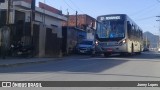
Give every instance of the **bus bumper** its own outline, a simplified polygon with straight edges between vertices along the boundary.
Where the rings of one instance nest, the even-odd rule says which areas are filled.
[[[127,47],[127,45],[125,44],[121,46],[111,46],[103,47],[102,49],[104,53],[120,53],[125,52],[123,53],[128,52]]]

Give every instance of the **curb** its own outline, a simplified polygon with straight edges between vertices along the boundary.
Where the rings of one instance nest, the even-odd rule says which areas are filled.
[[[62,57],[64,58],[54,58],[51,60],[45,60],[35,61],[21,62],[14,63],[10,64],[0,64],[0,68],[3,67],[13,67],[25,65],[30,64],[34,64],[45,63],[51,61],[58,61],[56,60],[60,61],[58,60],[64,60],[66,58]]]
[[[0,65],[0,67],[13,67],[20,66],[28,64],[32,64],[45,63],[49,61],[51,60],[49,60],[47,61],[38,61],[26,62],[18,63],[10,64],[6,64]]]
[[[51,61],[62,60],[62,58],[55,58],[51,60],[44,60],[38,61],[34,61],[22,62],[10,64],[4,64],[0,65],[0,67],[13,67],[25,65],[30,64],[36,64],[45,63]]]

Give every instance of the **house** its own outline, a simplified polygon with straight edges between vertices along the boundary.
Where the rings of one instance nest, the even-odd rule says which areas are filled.
[[[10,3],[9,22],[10,27],[11,31],[11,43],[21,41],[25,43],[23,44],[29,45],[33,45],[35,48],[35,56],[40,57],[48,57],[59,56],[61,55],[62,33],[62,22],[67,20],[67,18],[66,17],[62,15],[62,11],[61,11],[41,2],[39,2],[39,6],[35,8],[35,13],[34,11],[35,17],[35,18],[33,22],[32,22],[31,3],[31,0],[14,0],[14,1]],[[0,17],[3,21],[4,22],[0,24],[0,28],[5,25],[7,17],[7,9],[8,5],[7,1],[9,0],[6,0],[6,2],[1,4],[0,7],[1,16]],[[32,24],[33,23],[33,28],[32,26],[31,28]]]
[[[74,50],[74,49],[76,46],[76,44],[80,42],[84,39],[90,39],[94,40],[94,36],[96,28],[96,19],[95,19],[92,17],[86,14],[80,14],[76,15],[71,15],[67,16],[67,15],[65,16],[69,19],[68,20],[63,22],[63,33],[62,31],[63,35],[63,52],[65,52],[69,53]]]

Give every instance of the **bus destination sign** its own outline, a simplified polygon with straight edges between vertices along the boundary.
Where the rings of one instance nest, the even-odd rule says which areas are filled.
[[[99,19],[104,20],[117,20],[122,18],[119,16],[108,16],[106,17],[102,17]]]

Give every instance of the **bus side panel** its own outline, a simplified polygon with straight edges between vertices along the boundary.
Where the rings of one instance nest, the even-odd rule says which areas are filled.
[[[132,47],[132,43],[131,40],[128,39],[127,42],[127,53],[131,53],[132,51],[131,52]]]

